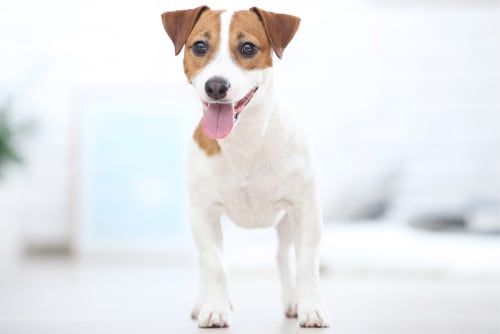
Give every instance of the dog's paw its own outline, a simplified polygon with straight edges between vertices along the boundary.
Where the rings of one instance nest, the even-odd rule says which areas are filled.
[[[282,301],[283,301],[284,309],[285,316],[288,318],[297,318],[297,299],[295,294],[293,291],[289,291],[291,292],[284,293]]]
[[[309,327],[324,328],[330,326],[330,322],[328,312],[323,302],[316,299],[299,302],[298,307],[298,313],[299,325],[302,327]]]
[[[285,306],[285,316],[288,318],[297,318],[298,314],[297,313],[297,305],[295,302],[291,302]]]
[[[216,328],[229,327],[230,323],[229,317],[231,308],[229,302],[207,302],[203,304],[197,313],[198,324],[200,328]]]
[[[200,304],[196,304],[191,313],[191,317],[193,320],[197,320],[198,318],[199,313],[201,308],[201,305]]]

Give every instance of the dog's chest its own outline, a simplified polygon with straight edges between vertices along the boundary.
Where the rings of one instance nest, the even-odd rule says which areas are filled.
[[[225,181],[219,183],[220,187],[220,196],[223,203],[225,214],[236,224],[242,227],[250,228],[257,227],[266,227],[275,225],[284,215],[284,195],[286,185],[280,177],[276,175],[276,170],[268,169],[261,167],[259,171],[251,175],[243,176],[238,173],[229,173],[224,176]]]

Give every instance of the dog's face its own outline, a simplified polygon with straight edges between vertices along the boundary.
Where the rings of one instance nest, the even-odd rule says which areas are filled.
[[[260,103],[263,96],[257,89],[266,85],[272,63],[272,49],[280,59],[284,49],[290,41],[298,28],[300,19],[289,15],[272,13],[256,8],[234,12],[213,10],[204,6],[193,9],[163,13],[162,18],[165,29],[174,43],[176,56],[185,45],[184,60],[184,70],[188,80],[195,88],[204,106],[204,114],[202,124],[203,130],[206,136],[213,139],[221,139],[228,135],[246,107]]]

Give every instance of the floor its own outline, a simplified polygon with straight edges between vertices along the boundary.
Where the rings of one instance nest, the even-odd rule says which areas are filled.
[[[139,333],[143,334],[156,333],[266,333],[281,334],[314,332],[325,333],[378,334],[406,333],[459,334],[500,334],[500,282],[498,276],[451,275],[325,272],[323,276],[323,288],[332,318],[332,327],[328,329],[299,329],[296,320],[285,319],[280,312],[277,273],[266,269],[231,272],[231,296],[235,308],[232,318],[232,326],[227,329],[199,329],[189,317],[191,305],[194,299],[197,275],[194,269],[181,264],[155,264],[79,263],[35,261],[12,271],[0,273],[0,334],[32,333]]]

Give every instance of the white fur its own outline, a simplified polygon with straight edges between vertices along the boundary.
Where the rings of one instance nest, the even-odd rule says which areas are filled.
[[[280,243],[277,257],[280,274],[285,312],[290,316],[298,315],[300,325],[308,327],[326,327],[329,323],[329,315],[320,294],[318,249],[322,230],[322,221],[313,165],[309,145],[304,133],[290,115],[284,113],[277,100],[274,92],[272,68],[261,70],[246,71],[237,65],[230,56],[228,43],[229,27],[232,12],[224,12],[221,17],[222,27],[220,49],[214,60],[191,81],[202,99],[206,101],[205,82],[214,75],[225,77],[231,84],[227,99],[239,100],[255,86],[259,86],[257,93],[241,114],[237,125],[226,138],[218,141],[222,152],[209,156],[193,141],[190,152],[189,184],[191,207],[190,215],[193,234],[200,255],[201,289],[200,301],[194,312],[200,327],[216,327],[229,325],[231,306],[228,294],[226,271],[222,259],[222,236],[220,220],[223,213],[239,226],[247,228],[277,227]],[[296,253],[296,280],[291,269],[290,256],[293,245]]]

